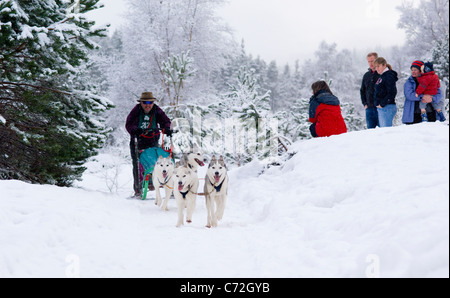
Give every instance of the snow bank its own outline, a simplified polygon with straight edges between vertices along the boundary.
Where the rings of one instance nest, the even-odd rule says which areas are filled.
[[[109,154],[98,156],[87,164],[88,170],[76,188],[30,185],[16,181],[0,181],[0,277],[280,277],[449,277],[449,127],[440,123],[425,124],[351,133],[335,137],[298,142],[290,149],[298,153],[280,167],[267,168],[258,161],[230,171],[229,197],[224,219],[216,229],[205,229],[206,213],[203,197],[198,199],[193,224],[176,229],[176,201],[169,201],[170,212],[163,212],[150,201],[125,200],[131,193],[131,168],[128,162]]]

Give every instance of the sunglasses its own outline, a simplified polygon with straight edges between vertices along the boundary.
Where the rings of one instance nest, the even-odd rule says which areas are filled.
[[[149,105],[155,103],[152,101],[142,101],[143,104]]]

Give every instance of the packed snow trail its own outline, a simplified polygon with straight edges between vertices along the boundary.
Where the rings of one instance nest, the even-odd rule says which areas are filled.
[[[301,141],[290,147],[296,154],[280,167],[265,168],[259,161],[230,171],[230,190],[224,218],[217,228],[207,229],[204,197],[198,197],[192,224],[176,228],[177,213],[175,201],[170,199],[168,212],[162,211],[150,201],[126,200],[132,191],[131,164],[111,154],[100,155],[87,164],[88,170],[76,188],[32,185],[16,181],[0,181],[0,277],[299,277],[449,277],[449,127],[440,123],[425,124],[356,132],[324,139]],[[424,158],[430,167],[420,165]]]

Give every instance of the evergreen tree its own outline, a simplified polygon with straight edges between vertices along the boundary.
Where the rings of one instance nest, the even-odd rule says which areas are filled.
[[[83,79],[91,66],[88,62],[87,54],[96,46],[90,39],[96,36],[104,36],[106,29],[93,29],[94,22],[89,21],[83,16],[86,12],[99,8],[98,0],[57,1],[37,0],[32,1],[0,0],[0,120],[0,179],[19,179],[35,183],[45,183],[68,186],[83,173],[85,160],[95,154],[104,143],[108,131],[101,116],[102,112],[112,107],[109,101],[99,95],[95,85],[89,79]]]

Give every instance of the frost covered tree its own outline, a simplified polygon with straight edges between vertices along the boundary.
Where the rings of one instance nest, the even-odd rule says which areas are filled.
[[[196,71],[193,67],[193,60],[190,56],[189,50],[186,53],[184,52],[178,55],[173,55],[166,61],[162,63],[162,70],[164,74],[164,81],[167,86],[170,99],[169,105],[177,107],[181,103],[184,86],[185,83],[188,79],[193,77]],[[170,96],[171,92],[172,90],[173,96]]]
[[[103,121],[102,113],[112,107],[111,103],[97,93],[95,87],[85,76],[90,66],[88,62],[87,53],[96,46],[91,40],[92,36],[103,36],[106,28],[94,29],[94,23],[83,17],[86,12],[99,8],[98,0],[79,0],[75,1],[39,0],[30,1],[0,0],[0,174],[0,179],[19,179],[35,183],[46,183],[67,186],[80,177],[84,169],[83,165],[89,157],[93,156],[104,143],[108,130]]]
[[[229,114],[221,114],[230,120],[229,124],[233,124],[233,128],[235,132],[236,138],[235,146],[236,158],[240,161],[246,162],[250,161],[254,158],[264,158],[267,152],[255,149],[254,146],[265,146],[268,144],[256,143],[256,139],[266,141],[269,137],[269,133],[266,127],[260,127],[267,124],[272,114],[270,104],[270,90],[264,93],[260,93],[260,88],[257,77],[254,69],[248,69],[244,65],[238,72],[234,83],[229,85],[230,91],[225,97],[222,104],[218,106]]]
[[[116,142],[127,138],[123,129],[123,123],[116,120],[125,118],[143,91],[151,91],[158,98],[160,107],[168,106],[174,97],[174,89],[168,87],[163,64],[173,57],[189,51],[189,56],[192,60],[189,69],[195,69],[195,81],[184,81],[183,88],[183,104],[205,102],[211,92],[215,90],[211,74],[219,70],[226,63],[227,55],[234,50],[234,43],[229,29],[217,15],[216,10],[227,0],[127,0],[128,8],[125,14],[126,23],[120,30],[121,55],[106,68],[110,88],[107,96],[117,105],[117,116],[112,122],[115,126],[114,138]]]
[[[449,36],[449,0],[421,0],[419,6],[414,6],[413,2],[404,2],[399,8],[401,15],[398,25],[398,27],[405,30],[408,40],[406,48],[414,55],[420,59],[433,61],[441,78],[448,85],[449,78],[448,76],[449,54],[448,50]]]

